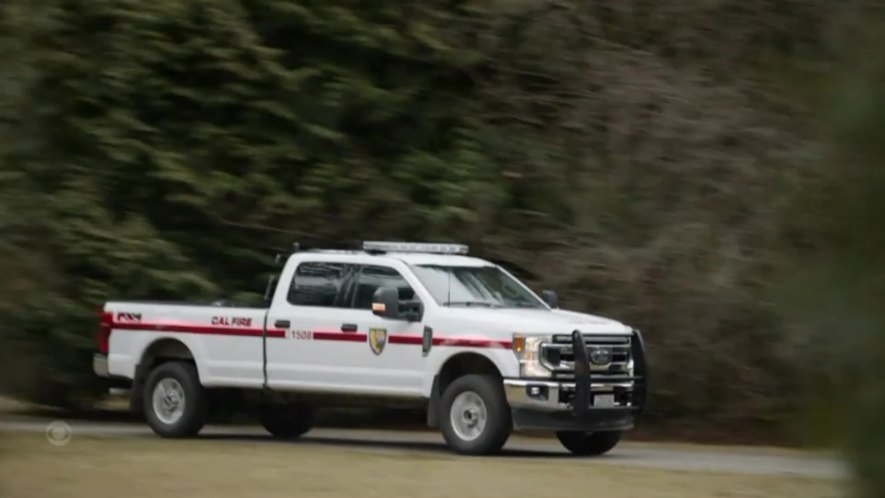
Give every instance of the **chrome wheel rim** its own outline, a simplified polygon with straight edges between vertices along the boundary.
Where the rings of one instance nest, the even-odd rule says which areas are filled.
[[[453,430],[460,439],[467,441],[472,441],[479,437],[483,432],[487,422],[488,416],[485,403],[479,395],[472,391],[465,391],[456,396],[451,406],[450,413],[450,418]]]
[[[170,378],[165,378],[159,381],[154,389],[152,397],[153,410],[157,418],[165,424],[174,424],[183,416],[185,407],[185,394],[182,386],[176,379]]]

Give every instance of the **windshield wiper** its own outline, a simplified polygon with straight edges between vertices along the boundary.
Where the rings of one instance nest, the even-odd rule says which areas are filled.
[[[449,301],[444,303],[445,306],[480,306],[492,308],[501,307],[501,305],[485,301]]]
[[[542,307],[536,304],[527,302],[521,302],[517,303],[513,303],[510,307],[517,308],[525,308],[538,309],[542,309]]]

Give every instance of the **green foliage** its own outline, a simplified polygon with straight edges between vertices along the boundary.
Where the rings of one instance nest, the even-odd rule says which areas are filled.
[[[882,303],[885,292],[885,238],[881,229],[885,208],[885,169],[885,87],[885,10],[861,10],[842,20],[838,30],[840,75],[826,104],[827,130],[833,138],[826,148],[826,163],[839,166],[826,168],[818,180],[802,192],[803,217],[798,222],[815,228],[805,231],[805,237],[795,254],[799,265],[794,283],[786,288],[794,293],[786,302],[786,316],[792,320],[792,336],[805,343],[804,372],[818,407],[834,418],[849,452],[858,481],[859,495],[878,498],[885,487],[885,433],[880,429],[885,416],[885,343],[882,331],[885,320]]]

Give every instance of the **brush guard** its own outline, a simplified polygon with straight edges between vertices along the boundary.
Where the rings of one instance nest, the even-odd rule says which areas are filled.
[[[572,334],[572,342],[575,364],[575,391],[572,403],[572,413],[576,416],[583,416],[590,413],[593,403],[593,395],[592,390],[593,376],[584,339],[580,331],[574,330]],[[632,377],[633,387],[631,402],[631,411],[637,415],[643,412],[647,403],[648,375],[648,367],[645,346],[641,333],[634,329],[631,344],[631,356],[634,363],[634,372]]]

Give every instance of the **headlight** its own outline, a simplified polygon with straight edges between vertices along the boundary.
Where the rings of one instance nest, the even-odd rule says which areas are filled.
[[[540,347],[543,342],[552,342],[552,336],[514,334],[512,343],[514,352],[516,355],[520,364],[520,373],[521,377],[529,377],[533,378],[544,377],[552,377],[552,372],[540,363]]]

